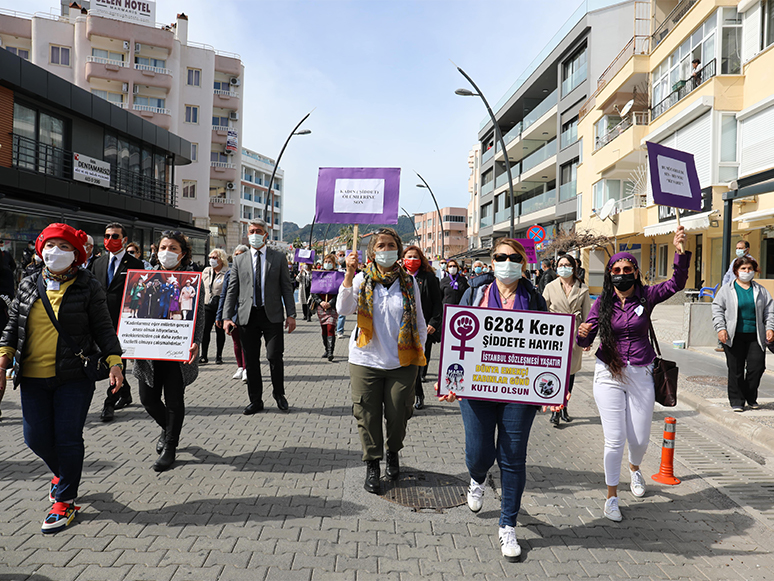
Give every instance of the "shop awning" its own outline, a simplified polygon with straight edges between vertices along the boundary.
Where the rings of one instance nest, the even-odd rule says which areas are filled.
[[[774,208],[769,209],[761,210],[741,214],[737,217],[733,218],[733,222],[750,222],[765,219],[774,216]]]
[[[687,230],[695,230],[708,228],[710,224],[710,215],[715,211],[710,211],[685,217],[681,217],[681,225]],[[650,237],[667,234],[676,231],[677,225],[676,219],[644,227],[644,235]]]

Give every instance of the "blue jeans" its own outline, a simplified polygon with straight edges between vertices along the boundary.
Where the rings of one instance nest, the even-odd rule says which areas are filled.
[[[502,493],[500,526],[515,526],[526,481],[526,467],[527,445],[532,424],[537,410],[537,406],[514,403],[503,403],[463,399],[459,401],[465,430],[466,446],[466,464],[472,479],[481,484],[485,482],[488,471],[496,459],[501,471],[501,481]]]
[[[336,333],[339,334],[343,334],[344,332],[344,326],[346,321],[346,317],[341,315],[338,318],[337,322]]]
[[[77,497],[82,471],[85,453],[83,431],[87,415],[95,389],[95,383],[87,380],[63,382],[55,378],[39,379],[22,377],[21,382],[21,400],[23,416],[23,430],[25,441],[29,448],[44,461],[55,477],[60,477],[56,492],[56,501],[72,501]]]

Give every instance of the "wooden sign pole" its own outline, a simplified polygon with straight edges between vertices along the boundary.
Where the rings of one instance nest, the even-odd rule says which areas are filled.
[[[676,221],[676,225],[678,229],[681,226],[679,209],[675,207]],[[678,245],[678,249],[680,253],[684,253],[684,248],[682,243]]]
[[[356,253],[357,251],[359,246],[358,241],[359,243],[359,225],[354,223],[353,228],[353,249]]]

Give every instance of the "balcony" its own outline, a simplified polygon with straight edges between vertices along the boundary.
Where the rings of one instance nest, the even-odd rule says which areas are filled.
[[[483,228],[487,227],[492,226],[492,216],[490,215],[488,216],[482,216],[480,220],[480,228]]]
[[[686,97],[694,90],[712,78],[716,76],[716,60],[713,59],[695,73],[687,80],[676,83],[671,93],[665,98],[651,108],[651,120],[654,120],[680,101]]]
[[[635,194],[616,201],[616,204],[614,212],[616,214],[635,208],[645,208],[647,204],[646,198],[647,197]]]
[[[681,0],[668,16],[665,19],[656,29],[652,36],[652,47],[655,48],[671,31],[688,12],[698,0]]]
[[[232,216],[236,207],[234,200],[228,197],[210,197],[209,202],[209,211],[210,215],[227,216]]]
[[[482,185],[481,190],[481,196],[483,196],[487,194],[492,192],[494,189],[495,183],[494,179],[486,184]]]
[[[73,180],[73,152],[45,144],[13,133],[12,167],[43,174],[57,178]],[[111,163],[111,170],[109,190],[132,197],[167,205],[177,208],[177,186],[163,181],[154,179],[141,173],[118,167]]]
[[[131,111],[148,120],[158,126],[168,129],[171,127],[171,115],[169,109],[137,104],[132,104]]]
[[[647,126],[649,122],[648,110],[642,112],[631,112],[615,126],[610,129],[603,135],[597,138],[595,144],[594,153],[618,137],[631,127],[635,125]]]
[[[134,69],[150,73],[154,75],[157,74],[168,75],[172,76],[172,71],[169,69],[147,65],[135,63],[133,66]]]
[[[520,202],[521,209],[520,216],[521,216],[542,210],[556,205],[556,189],[552,189],[532,198]]]
[[[88,56],[87,55],[86,62],[92,63],[96,63],[104,65],[110,70],[118,71],[122,68],[127,67],[127,62],[102,57]]]
[[[87,56],[85,66],[85,77],[88,82],[94,77],[124,83],[128,83],[133,80],[134,76],[131,69],[125,62],[99,57]]]
[[[562,81],[562,97],[566,96],[579,85],[586,80],[588,71],[586,62],[580,68],[573,73],[566,79]]]
[[[487,161],[493,157],[497,148],[497,144],[486,151],[482,154],[482,164],[486,163]]]
[[[536,122],[544,115],[550,111],[557,103],[557,90],[555,90],[542,101],[531,111],[525,116],[522,124],[523,126],[522,132],[526,132],[527,129]]]
[[[213,161],[209,164],[211,165],[210,174],[210,179],[219,180],[224,180],[232,182],[238,181],[238,174],[236,164],[229,162],[217,162]]]
[[[232,129],[227,126],[213,125],[212,128],[212,143],[222,144],[225,145],[227,141],[228,133],[229,129]]]
[[[522,162],[521,174],[525,174],[530,170],[536,167],[549,158],[556,155],[557,146],[556,139],[553,139],[527,157]]]
[[[235,110],[239,108],[240,98],[239,94],[236,91],[220,89],[213,89],[215,100],[214,106],[218,107],[219,106],[229,109]]]
[[[571,199],[575,197],[577,193],[577,183],[574,179],[573,181],[560,185],[559,190],[559,201],[565,201]]]

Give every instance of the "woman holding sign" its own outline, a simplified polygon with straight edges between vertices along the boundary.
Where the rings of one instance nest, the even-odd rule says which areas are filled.
[[[686,238],[683,227],[679,226],[675,233],[673,243],[676,249],[672,279],[648,287],[642,284],[636,258],[627,252],[620,252],[611,257],[605,270],[602,295],[594,302],[586,322],[580,325],[577,334],[577,343],[582,347],[589,347],[599,333],[600,346],[597,352],[593,391],[600,415],[604,436],[604,466],[607,495],[604,511],[605,518],[618,522],[622,520],[617,493],[624,446],[627,441],[629,450],[630,488],[635,498],[645,495],[645,481],[639,467],[647,449],[655,400],[655,392],[652,374],[656,354],[649,340],[650,317],[654,307],[683,289],[687,280],[691,253],[682,250]]]
[[[187,362],[160,360],[136,360],[133,372],[139,383],[140,399],[147,412],[161,428],[161,434],[155,448],[159,457],[153,465],[153,469],[158,472],[169,470],[174,462],[185,413],[184,395],[185,387],[193,382],[198,376],[198,355],[204,327],[204,300],[198,297],[196,308],[193,342],[189,350],[189,358]],[[192,250],[188,237],[178,231],[166,231],[162,235],[159,245],[158,257],[160,264],[155,269],[169,271],[190,271]]]
[[[353,410],[357,423],[367,470],[364,488],[371,493],[378,493],[380,488],[380,461],[384,453],[383,416],[386,421],[387,464],[386,473],[388,478],[395,480],[399,477],[399,452],[403,447],[407,423],[412,414],[414,399],[414,385],[419,367],[425,365],[424,345],[427,338],[427,329],[422,309],[418,284],[397,262],[403,251],[401,239],[392,228],[381,228],[374,233],[367,249],[368,266],[357,275],[358,257],[354,250],[346,259],[346,273],[337,298],[337,311],[344,316],[357,313],[357,326],[350,339],[349,357]]]
[[[487,474],[496,459],[501,471],[502,497],[498,536],[502,554],[510,563],[520,560],[521,549],[516,538],[515,526],[526,482],[526,468],[527,446],[531,428],[538,406],[516,403],[461,399],[460,408],[465,429],[466,463],[471,478],[467,498],[468,507],[475,513],[482,509]],[[495,279],[491,284],[469,289],[462,298],[461,305],[525,311],[547,311],[545,300],[522,274],[522,268],[527,262],[527,256],[523,246],[515,239],[501,238],[493,244],[491,255]],[[441,400],[452,402],[457,400],[455,393],[441,396]]]
[[[321,294],[313,293],[309,296],[312,307],[316,312],[321,326],[323,343],[325,347],[325,351],[322,356],[330,361],[334,359],[335,342],[336,338],[335,329],[338,318],[338,314],[336,310],[336,293],[329,293]],[[323,269],[327,272],[332,272],[335,268],[336,262],[336,258],[335,254],[328,254],[324,259]]]

